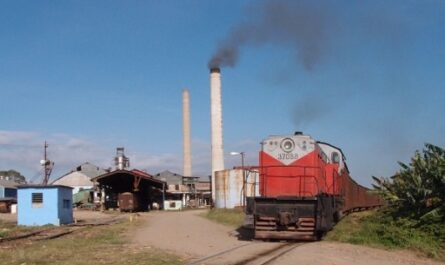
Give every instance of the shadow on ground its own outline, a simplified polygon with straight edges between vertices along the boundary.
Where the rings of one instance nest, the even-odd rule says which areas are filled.
[[[243,226],[241,226],[235,230],[237,234],[236,237],[237,235],[238,240],[243,241],[252,241],[254,237],[254,230],[250,228],[247,228]]]

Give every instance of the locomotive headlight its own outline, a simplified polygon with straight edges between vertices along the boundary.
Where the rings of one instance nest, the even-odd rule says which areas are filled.
[[[280,146],[283,151],[287,153],[289,153],[293,151],[295,147],[295,144],[293,140],[289,138],[286,138],[282,140]]]

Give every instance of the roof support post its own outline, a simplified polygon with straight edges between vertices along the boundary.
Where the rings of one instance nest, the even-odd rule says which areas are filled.
[[[165,182],[163,182],[162,185],[162,209],[165,210],[164,208],[165,204],[165,190],[166,192]]]
[[[138,191],[139,191],[139,185],[142,178],[141,176],[135,175],[134,174],[133,189],[135,192]]]

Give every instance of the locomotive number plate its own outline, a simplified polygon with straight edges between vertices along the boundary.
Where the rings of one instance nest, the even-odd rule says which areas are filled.
[[[298,158],[298,154],[294,153],[279,153],[278,155],[278,159],[281,160],[293,160]]]

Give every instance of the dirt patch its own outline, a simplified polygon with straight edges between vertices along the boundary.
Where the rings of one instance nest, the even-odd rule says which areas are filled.
[[[132,235],[132,239],[133,243],[141,245],[151,246],[167,250],[179,255],[184,256],[188,259],[210,255],[235,246],[245,244],[246,242],[241,241],[236,237],[237,233],[230,227],[212,222],[198,215],[205,211],[198,210],[196,211],[170,212],[152,212],[142,216],[146,219],[145,224]]]
[[[288,253],[285,256],[278,258],[274,264],[281,265],[290,264],[309,265],[316,264],[347,265],[365,264],[370,265],[410,265],[445,264],[428,259],[419,257],[414,254],[407,251],[389,251],[362,246],[332,242],[317,242],[305,244]]]

